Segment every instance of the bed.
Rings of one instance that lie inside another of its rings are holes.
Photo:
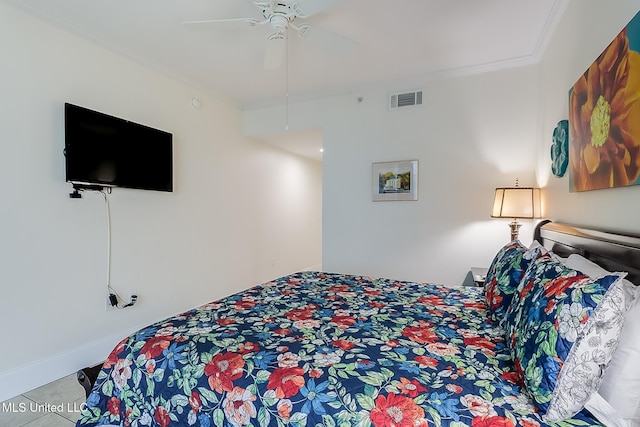
[[[108,357],[94,382],[77,427],[104,425],[125,426],[383,426],[508,427],[634,425],[634,418],[624,418],[614,407],[620,381],[607,365],[627,370],[628,358],[620,360],[617,336],[636,333],[623,326],[634,304],[636,287],[622,280],[617,271],[624,271],[631,282],[640,283],[640,239],[544,221],[536,230],[537,245],[525,248],[513,241],[500,250],[490,266],[485,287],[456,287],[323,272],[299,272],[263,284],[146,327],[121,341]],[[582,263],[594,258],[605,273],[593,272],[591,276],[564,264],[571,254],[579,255]],[[551,271],[577,271],[558,279],[550,278]]]

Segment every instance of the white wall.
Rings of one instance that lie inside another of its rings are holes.
[[[0,346],[0,401],[104,359],[114,344],[133,329],[264,281],[321,263],[321,164],[277,150],[241,135],[241,112],[194,88],[169,78],[85,40],[27,16],[0,3],[0,118],[0,198],[0,322],[3,342]],[[89,193],[79,200],[69,199],[70,185],[64,182],[64,102],[71,102],[174,133],[174,193],[116,189],[110,196],[112,224],[112,284],[123,297],[136,292],[140,300],[134,308],[105,312],[106,252],[105,206],[101,194]],[[202,99],[202,109],[193,109],[190,103],[193,95]]]
[[[537,92],[537,68],[532,66],[483,74],[423,82],[424,107],[389,112],[386,107],[387,91],[366,91],[347,96],[294,104],[289,107],[290,128],[323,127],[323,270],[443,283],[461,283],[470,266],[488,266],[498,249],[509,240],[508,220],[491,219],[490,214],[495,187],[512,186],[518,176],[522,186],[535,184],[538,97]],[[371,162],[419,159],[419,200],[415,202],[371,202]],[[245,131],[252,133],[267,132],[271,126],[280,126],[284,116],[280,106],[245,112]],[[528,244],[532,238],[533,222],[525,220],[521,232],[522,240]]]
[[[490,214],[495,187],[513,185],[518,176],[522,185],[533,185],[533,144],[535,140],[536,80],[535,68],[526,68],[427,82],[423,84],[425,106],[411,110],[388,111],[384,104],[386,93],[382,92],[365,95],[366,104],[355,105],[331,125],[331,133],[325,137],[324,170],[324,220],[323,265],[325,269],[439,283],[460,283],[471,266],[488,266],[498,248],[509,240],[507,221],[491,219]],[[415,202],[371,202],[371,162],[419,159],[419,200]],[[522,241],[531,241],[530,220],[522,233]]]
[[[608,229],[629,231],[640,233],[640,222],[638,218],[640,211],[640,190],[639,186],[574,193],[569,193],[569,171],[562,179],[551,175],[549,154],[553,130],[559,120],[568,119],[568,92],[576,81],[614,38],[627,24],[639,10],[638,2],[623,0],[571,0],[549,46],[540,64],[540,89],[541,99],[539,115],[540,119],[539,162],[538,180],[546,187],[547,209],[549,218],[582,225],[603,227]]]

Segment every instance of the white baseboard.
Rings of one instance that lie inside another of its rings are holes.
[[[310,266],[302,270],[303,271],[323,271],[322,268],[322,264],[318,264],[316,265]]]
[[[89,366],[93,366],[104,361],[106,357],[120,341],[138,329],[132,329],[89,343],[29,364],[0,373],[0,402],[7,400],[76,372],[81,369]]]

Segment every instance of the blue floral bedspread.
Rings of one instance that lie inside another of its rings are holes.
[[[482,288],[458,288],[338,274],[302,272],[275,280],[149,326],[119,343],[108,357],[77,425],[164,426],[369,426],[424,427],[428,426],[527,427],[545,426],[518,385],[502,330],[487,320]],[[584,411],[571,420],[556,424],[562,427],[601,425]]]

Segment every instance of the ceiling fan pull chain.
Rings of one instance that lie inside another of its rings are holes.
[[[288,27],[285,31],[286,36],[285,41],[286,45],[285,46],[285,56],[286,66],[285,75],[286,83],[285,81],[286,101],[286,113],[285,111],[286,117],[285,130],[288,131],[289,129],[289,32]]]

